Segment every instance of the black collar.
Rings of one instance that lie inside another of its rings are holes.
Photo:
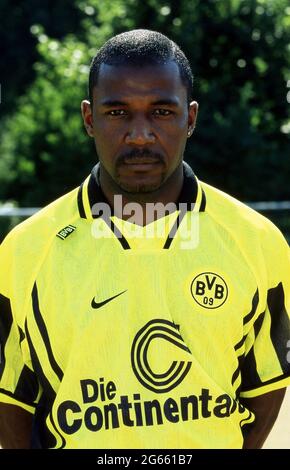
[[[98,204],[108,204],[108,202],[104,195],[99,182],[99,174],[100,162],[93,167],[93,168],[91,173],[82,184],[79,188],[78,195],[78,206],[80,217],[90,219],[101,217],[99,211],[94,211],[94,205]],[[190,166],[185,162],[183,162],[184,179],[182,189],[177,202],[177,205],[182,205],[188,211],[194,210],[197,212],[205,212],[206,200],[205,193],[201,187],[200,183],[194,174]]]

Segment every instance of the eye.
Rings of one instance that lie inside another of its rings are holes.
[[[154,110],[154,115],[161,116],[168,116],[174,113],[171,110],[160,108]]]
[[[126,115],[126,111],[123,109],[114,109],[116,110],[111,110],[106,113],[108,115],[114,117],[122,116]]]

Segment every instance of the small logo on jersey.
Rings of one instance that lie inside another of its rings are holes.
[[[190,354],[190,351],[184,342],[180,334],[178,326],[171,322],[164,319],[158,319],[150,321],[138,331],[133,341],[131,351],[131,361],[133,370],[140,383],[146,388],[157,393],[164,393],[173,389],[181,383],[190,370],[192,361],[176,360],[164,366],[165,370],[160,373],[156,373],[153,369],[150,364],[148,352],[151,342],[156,340],[160,342],[160,348],[164,347],[164,340],[175,347],[184,351]]]
[[[92,308],[97,309],[105,305],[114,299],[126,292],[126,290],[123,291],[117,294],[116,295],[109,298],[100,302],[96,302],[95,299],[96,298],[93,298],[91,304]]]
[[[192,296],[196,303],[205,308],[210,309],[214,309],[222,306],[225,302],[228,296],[228,288],[226,283],[222,277],[217,274],[209,272],[205,272],[200,274],[194,278],[191,284],[191,292]]]
[[[72,233],[76,230],[76,227],[72,225],[68,225],[58,232],[56,236],[63,240],[65,239]]]

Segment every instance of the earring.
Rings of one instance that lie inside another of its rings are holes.
[[[192,134],[192,130],[190,128],[187,133],[187,135],[189,138]]]

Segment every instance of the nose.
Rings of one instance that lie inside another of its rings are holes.
[[[149,122],[145,119],[136,119],[130,123],[130,128],[127,133],[125,139],[125,144],[143,145],[156,143],[155,142],[156,139]]]

